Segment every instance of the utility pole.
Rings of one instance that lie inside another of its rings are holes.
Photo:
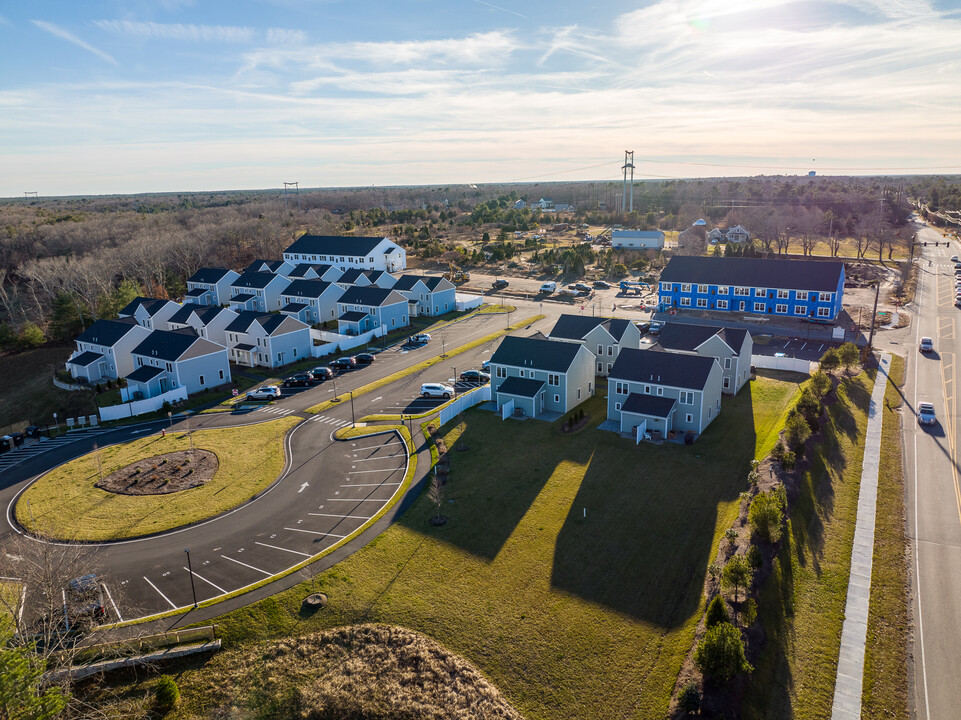
[[[625,150],[625,162],[622,168],[624,176],[622,198],[622,212],[626,214],[633,212],[633,179],[634,169],[633,158],[634,152]],[[628,205],[628,170],[630,173],[630,188],[629,207]]]
[[[298,212],[302,211],[299,198],[299,182],[283,182],[284,189],[285,209],[289,214],[289,211],[287,197],[287,192],[289,187],[295,188],[297,200],[298,208]]]

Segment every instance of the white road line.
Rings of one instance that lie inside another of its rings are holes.
[[[402,468],[397,467],[395,468],[382,469],[372,470],[367,470],[359,471],[353,470],[348,473],[350,475],[357,474],[380,473],[386,472],[391,473],[397,471]]]
[[[300,555],[305,557],[309,557],[311,556],[307,553],[302,552],[268,544],[255,541],[255,544],[258,545],[290,553]]]
[[[399,454],[397,455],[388,455],[369,458],[355,458],[350,461],[352,462],[362,462],[376,460],[394,460],[398,457],[403,457]]]
[[[274,573],[269,572],[248,564],[227,556],[221,554],[221,557],[225,559],[240,565],[256,571],[261,573],[267,576],[272,576]]]
[[[404,445],[403,441],[394,441],[377,445],[369,446],[353,446],[356,452],[357,451],[376,449],[387,447],[391,445]]]
[[[370,499],[366,498],[362,499],[342,498],[328,498],[327,501],[330,502],[334,501],[365,502],[377,502],[384,503],[388,501],[383,499]]]
[[[341,487],[365,487],[370,486],[374,487],[389,486],[393,486],[403,484],[399,482],[393,483],[388,483],[368,483],[362,484],[358,483],[342,484]]]
[[[192,574],[195,577],[205,582],[221,592],[223,594],[228,594],[228,592],[219,586],[197,573],[198,572],[193,571]],[[188,567],[182,567],[186,571],[191,572]]]
[[[0,581],[9,581],[18,582],[22,580],[22,578],[14,577],[12,577],[0,576]]]
[[[329,517],[349,519],[356,519],[369,520],[371,516],[361,516],[345,515],[335,514],[315,513],[311,512],[307,514],[311,516]]]
[[[103,587],[112,606],[115,612],[118,619],[123,623],[123,618],[112,596],[106,583],[103,583]]]
[[[145,576],[143,576],[143,579],[170,605],[172,609],[177,609],[177,607],[164,593]]]
[[[333,537],[338,538],[343,538],[347,536],[330,533],[321,532],[295,528],[285,527],[285,530],[304,533],[323,536]]]

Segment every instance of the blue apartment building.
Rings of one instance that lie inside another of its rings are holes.
[[[662,308],[670,308],[730,312],[811,319],[828,322],[836,319],[842,308],[845,274],[843,262],[833,261],[750,258],[727,258],[688,256],[674,256],[661,273],[658,294]]]

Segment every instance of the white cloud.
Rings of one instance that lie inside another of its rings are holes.
[[[250,42],[255,36],[255,30],[247,27],[143,22],[136,22],[124,20],[97,20],[93,24],[103,30],[141,39],[156,39],[188,41],[240,43]]]
[[[89,52],[114,65],[118,65],[117,61],[109,54],[91,45],[65,29],[51,23],[39,20],[30,20],[33,24],[43,30],[69,42]]]

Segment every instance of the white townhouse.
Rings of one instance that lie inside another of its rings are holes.
[[[139,324],[149,330],[167,330],[167,320],[181,308],[180,304],[169,300],[138,297],[118,312],[118,317],[122,318],[131,317]]]
[[[249,271],[242,274],[231,284],[230,308],[239,311],[255,311],[264,312],[279,311],[283,304],[280,296],[290,282],[281,275],[275,275],[269,272]]]
[[[211,341],[225,347],[228,345],[226,338],[226,327],[237,318],[237,313],[227,307],[198,305],[191,303],[186,303],[167,322],[170,330],[193,328],[200,337]]]
[[[283,253],[284,260],[292,264],[307,263],[322,263],[334,265],[343,270],[351,267],[372,270],[382,270],[388,272],[398,272],[406,269],[406,251],[387,237],[322,236],[305,234],[292,243]]]
[[[240,276],[236,271],[224,268],[200,268],[187,281],[187,290],[183,301],[204,305],[214,306],[227,305],[231,294],[231,284]]]
[[[753,350],[753,340],[748,330],[672,322],[663,326],[655,344],[649,349],[685,354],[693,354],[716,358],[722,370],[722,390],[724,394],[734,395],[749,381],[751,374],[751,361]]]
[[[381,270],[365,270],[357,268],[348,268],[342,272],[341,276],[335,281],[345,290],[352,286],[363,287],[378,287],[386,289],[392,288],[396,284],[396,279],[393,275]]]
[[[716,359],[711,357],[644,350],[625,349],[620,354],[608,376],[608,396],[607,419],[617,423],[622,433],[649,433],[654,437],[665,437],[670,431],[700,435],[721,410],[722,371]]]
[[[326,282],[335,282],[343,275],[343,271],[335,266],[328,264],[320,264],[302,263],[295,266],[287,272],[286,277],[291,280],[322,280]]]
[[[138,324],[133,317],[116,320],[99,319],[76,338],[76,350],[66,363],[66,367],[73,378],[93,383],[108,379],[116,379],[125,375],[135,368],[130,353],[136,346],[150,334],[149,330]]]
[[[407,299],[395,290],[371,286],[367,287],[350,286],[338,301],[338,330],[339,334],[358,335],[379,327],[386,327],[388,331],[404,327],[409,324],[409,312]]]
[[[172,331],[154,330],[130,354],[136,367],[125,375],[128,385],[124,392],[125,400],[130,400],[153,397],[179,387],[185,388],[188,395],[232,382],[227,350],[222,346],[199,337],[191,328]]]
[[[438,316],[456,309],[456,286],[445,278],[438,276],[422,276],[405,274],[398,278],[393,288],[408,300],[410,316]]]
[[[337,304],[344,291],[338,284],[317,279],[300,279],[292,280],[281,296],[283,304],[280,312],[295,318],[307,324],[336,321],[339,315]]]
[[[631,321],[624,319],[582,316],[569,314],[562,314],[548,335],[548,339],[566,342],[574,342],[584,345],[594,356],[595,373],[603,377],[609,373],[621,350],[625,348],[640,349],[641,334],[637,326]]]
[[[309,326],[294,318],[281,314],[267,314],[244,310],[226,329],[227,340],[230,348],[229,356],[232,361],[242,365],[251,366],[279,367],[311,356],[312,348],[312,340]]]
[[[284,260],[271,260],[257,259],[249,264],[243,272],[266,272],[287,277],[288,273],[293,269],[294,265]]]
[[[583,345],[530,337],[505,336],[490,360],[491,387],[499,412],[508,406],[509,411],[536,418],[545,412],[565,413],[594,394],[593,356]]]

